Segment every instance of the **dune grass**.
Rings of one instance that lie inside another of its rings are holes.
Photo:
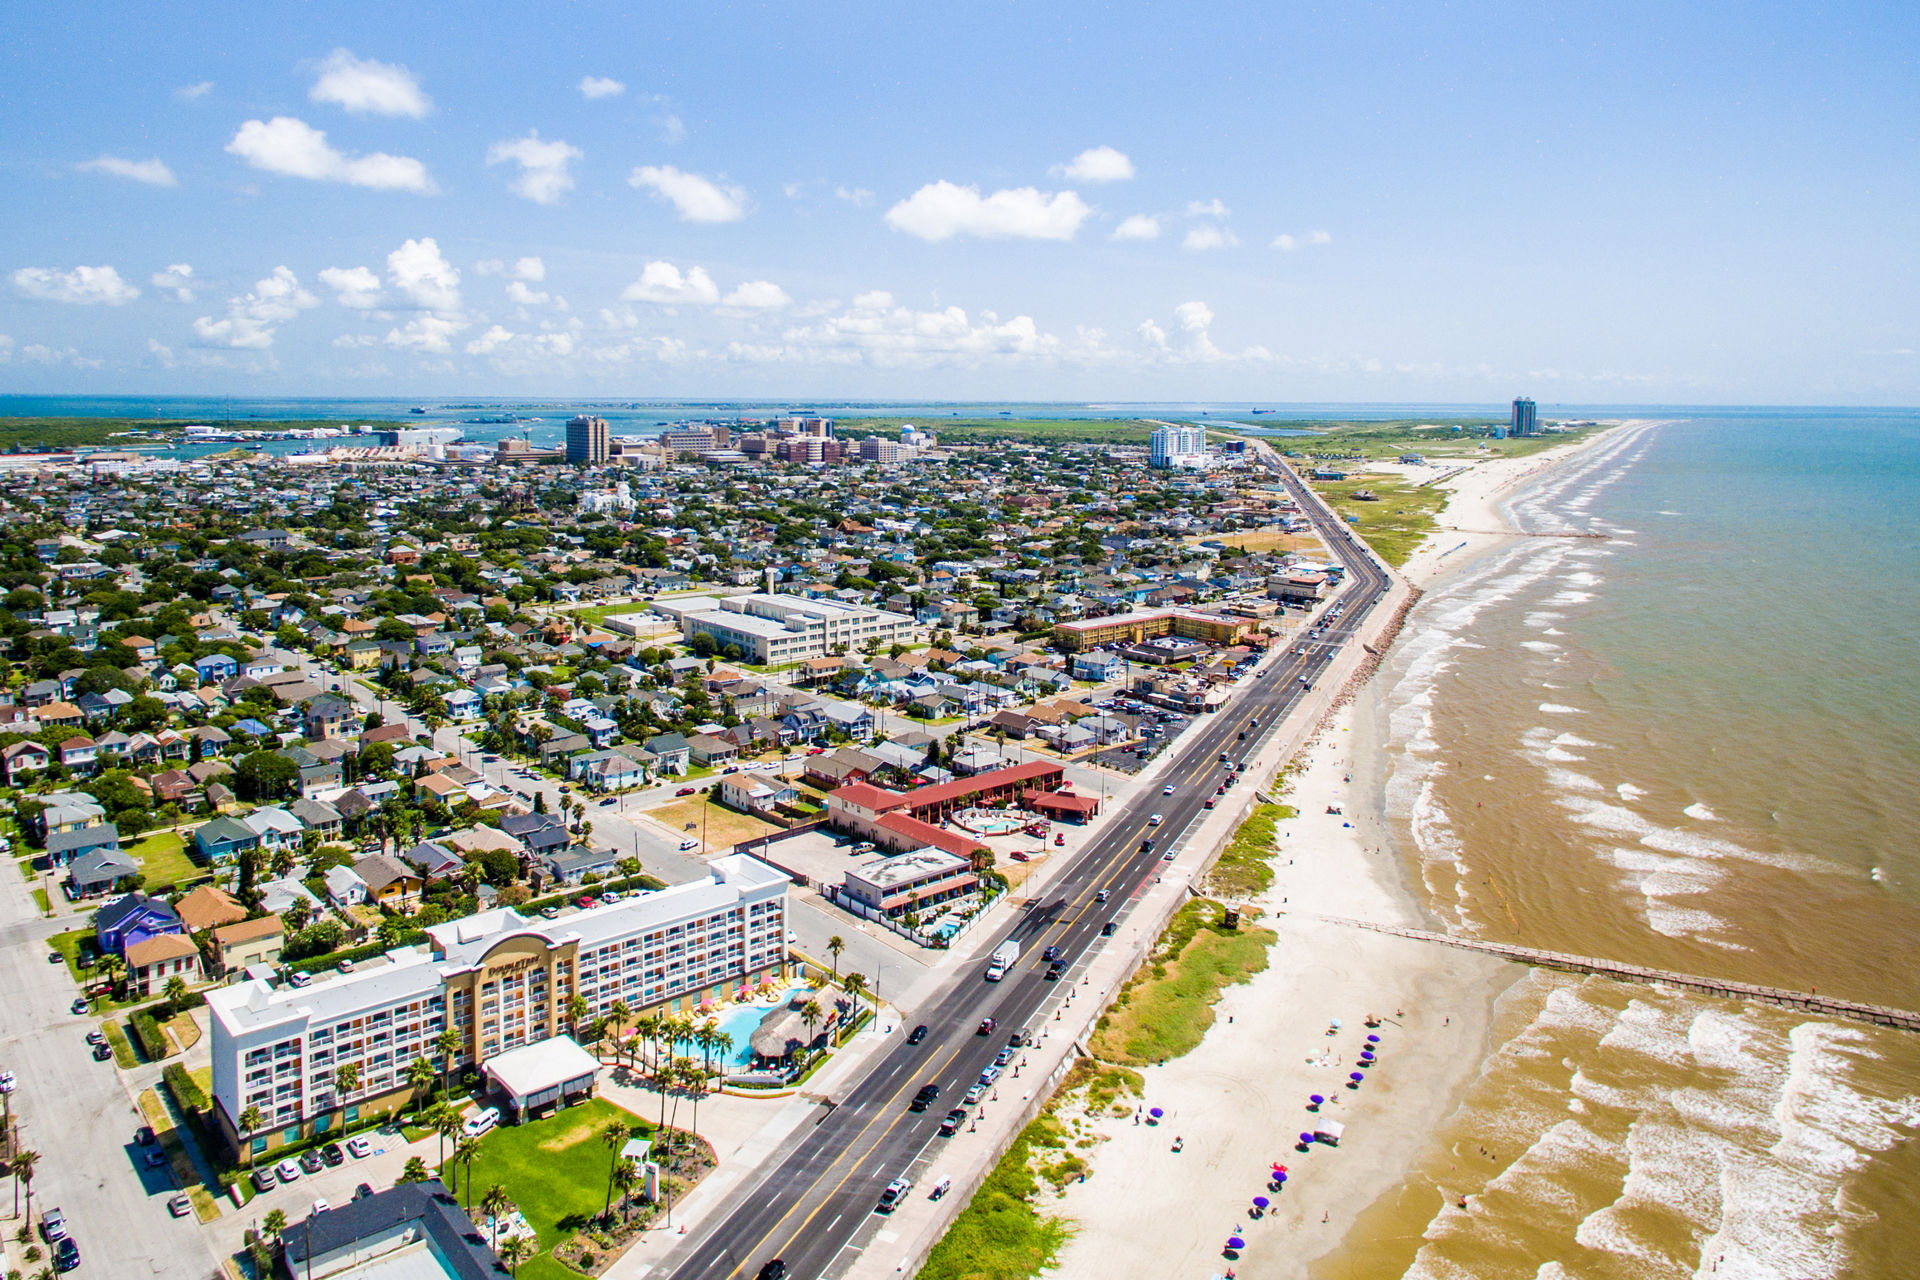
[[[1108,1012],[1098,1022],[1090,1046],[1095,1057],[1112,1064],[1149,1065],[1180,1057],[1197,1047],[1214,1020],[1213,1008],[1226,986],[1245,982],[1269,965],[1268,951],[1278,935],[1243,919],[1238,929],[1227,929],[1222,922],[1225,908],[1217,902],[1196,898],[1177,913],[1146,962],[1127,981]]]

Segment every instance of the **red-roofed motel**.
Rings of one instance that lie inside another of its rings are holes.
[[[1044,811],[1043,803],[1071,798],[1073,815],[1083,820],[1098,812],[1098,801],[1090,797],[1063,797],[1058,794],[1066,779],[1062,765],[1035,761],[904,792],[894,792],[864,782],[845,785],[827,796],[828,822],[835,827],[894,851],[931,847],[974,859],[977,867],[986,847],[968,836],[938,827],[939,821],[960,810],[1008,801]]]

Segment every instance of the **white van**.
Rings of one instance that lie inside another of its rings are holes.
[[[464,1135],[468,1137],[478,1137],[488,1132],[499,1123],[500,1113],[498,1109],[490,1107],[475,1114],[465,1120],[462,1127]]]

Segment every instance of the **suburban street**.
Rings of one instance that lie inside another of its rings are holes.
[[[888,1181],[904,1172],[935,1134],[942,1115],[1008,1042],[1011,1031],[1037,1025],[1091,950],[1102,946],[1102,926],[1125,921],[1132,898],[1157,875],[1171,849],[1200,818],[1229,761],[1245,759],[1296,705],[1389,588],[1389,577],[1316,500],[1296,492],[1334,554],[1349,568],[1342,615],[1304,655],[1290,649],[1262,664],[1262,677],[1246,680],[1228,703],[1194,729],[1152,778],[1173,788],[1170,796],[1149,784],[1107,816],[1103,832],[1058,872],[1042,896],[991,941],[1018,940],[1021,957],[1004,981],[982,981],[983,960],[950,974],[919,1007],[903,1010],[903,1025],[927,1024],[931,1032],[920,1046],[901,1038],[857,1085],[735,1192],[661,1269],[684,1279],[751,1276],[776,1257],[796,1280],[841,1275],[843,1252],[874,1219],[877,1197]],[[928,1083],[940,1085],[942,1104],[920,1114],[906,1108],[912,1092]],[[1055,945],[1070,968],[1066,983],[1047,983],[1041,953]],[[991,1035],[976,1034],[978,1023],[989,1016],[998,1024]],[[1290,489],[1298,483],[1281,470]]]
[[[171,1217],[165,1202],[176,1189],[167,1168],[147,1169],[134,1137],[143,1122],[113,1061],[94,1061],[84,1036],[97,1025],[91,1016],[70,1014],[69,1007],[78,992],[64,964],[50,964],[48,938],[72,921],[41,919],[24,881],[11,877],[0,891],[0,1006],[0,1067],[16,1072],[19,1085],[10,1100],[23,1147],[41,1153],[33,1181],[35,1208],[59,1206],[67,1217],[87,1274],[117,1277],[152,1276],[175,1280],[202,1280],[216,1270],[217,1261],[193,1216]],[[0,1209],[12,1210],[10,1196]]]

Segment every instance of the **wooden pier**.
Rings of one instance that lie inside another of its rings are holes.
[[[1675,988],[1726,999],[1760,1002],[1813,1014],[1851,1020],[1908,1031],[1920,1031],[1920,1012],[1833,998],[1813,993],[1704,977],[1596,958],[1454,936],[1430,931],[1391,926],[1340,917],[1308,915],[1314,919],[1338,925],[1481,952],[1529,965],[1595,975],[1623,982],[1643,983]]]

